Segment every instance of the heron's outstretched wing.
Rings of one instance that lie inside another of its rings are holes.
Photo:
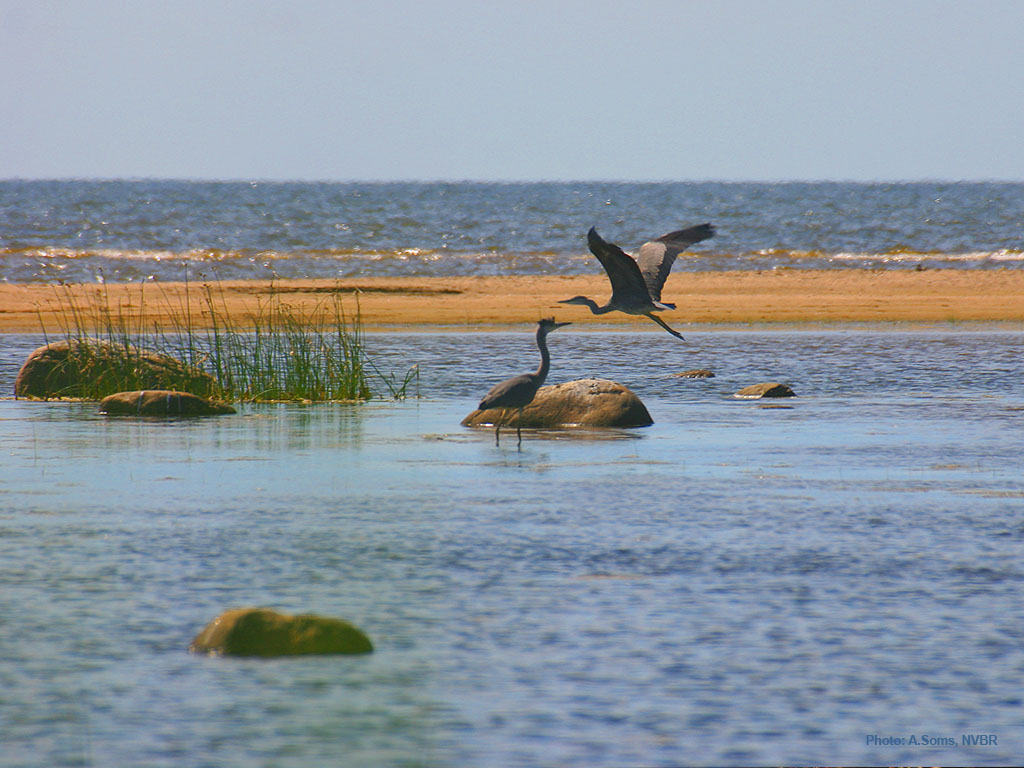
[[[649,301],[642,273],[636,261],[617,246],[602,239],[594,227],[588,231],[588,244],[591,251],[598,259],[604,268],[611,282],[612,292],[611,303],[623,307],[648,305]]]
[[[714,227],[709,222],[669,233],[645,243],[638,252],[637,261],[649,294],[654,301],[660,302],[662,289],[678,254],[691,245],[714,236]]]

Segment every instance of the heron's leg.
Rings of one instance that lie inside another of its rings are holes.
[[[682,340],[685,340],[681,334],[674,330],[658,317],[650,312],[645,315],[658,324],[671,334],[676,337]]]
[[[518,409],[518,415],[516,427],[517,427],[518,446],[521,447],[521,441],[522,443],[521,434],[521,422],[523,410],[523,406]]]
[[[495,434],[496,438],[496,446],[500,445],[500,428],[505,417],[506,411],[503,409],[498,416],[496,423],[496,430]]]

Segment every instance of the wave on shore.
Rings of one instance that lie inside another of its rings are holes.
[[[324,249],[295,251],[194,249],[182,251],[45,247],[41,248],[0,248],[0,270],[6,283],[61,282],[132,282],[142,280],[179,281],[187,279],[277,279],[373,277],[448,277],[526,275],[560,275],[573,276],[599,274],[600,267],[589,253],[517,252],[487,252],[471,253],[415,248],[381,251],[357,249]],[[764,249],[745,253],[702,252],[682,255],[674,267],[675,272],[768,270],[784,268],[803,269],[893,269],[936,268],[959,269],[1024,269],[1024,250],[1007,249],[950,253],[895,249],[878,253],[805,251],[781,249]]]

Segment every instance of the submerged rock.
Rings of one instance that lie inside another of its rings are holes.
[[[554,385],[541,387],[532,403],[525,408],[520,422],[516,411],[509,411],[507,420],[502,422],[503,426],[537,428],[572,426],[615,427],[643,427],[654,423],[641,400],[628,388],[618,383],[602,379],[581,379]],[[474,410],[461,422],[463,426],[493,426],[503,417],[504,409]]]
[[[246,608],[226,611],[209,623],[197,636],[189,647],[189,652],[222,655],[273,657],[279,656],[324,654],[359,654],[373,651],[372,643],[362,630],[347,621],[308,614],[292,616],[263,608]]]
[[[734,397],[746,399],[775,398],[796,397],[795,392],[788,386],[784,384],[776,382],[771,382],[753,385],[744,388],[735,393]]]
[[[15,381],[15,396],[31,398],[87,397],[105,388],[108,393],[123,389],[126,381],[145,389],[163,389],[184,388],[206,397],[216,389],[214,377],[167,355],[139,350],[127,344],[115,344],[105,340],[63,340],[39,347],[31,353],[22,366]]]
[[[695,369],[693,370],[675,374],[675,377],[680,378],[705,379],[714,378],[715,374],[711,371],[706,369]]]
[[[115,393],[104,398],[100,404],[100,413],[111,415],[150,416],[196,416],[233,414],[237,411],[231,406],[202,398],[190,393],[170,390],[142,390],[138,391]]]

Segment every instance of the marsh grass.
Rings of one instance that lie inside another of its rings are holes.
[[[194,362],[169,354],[158,345],[144,341],[149,335],[144,330],[145,314],[128,312],[128,306],[113,308],[105,287],[88,296],[83,300],[66,285],[60,297],[61,310],[57,315],[61,339],[51,338],[42,327],[46,344],[59,340],[67,342],[67,356],[57,360],[47,373],[46,388],[53,396],[88,399],[99,399],[114,392],[156,388],[186,391],[205,397],[223,398],[224,393],[213,378]]]
[[[175,300],[159,289],[170,316],[161,323],[147,316],[145,288],[140,289],[139,306],[113,305],[104,286],[89,294],[84,301],[66,285],[60,296],[59,321],[63,338],[68,342],[74,365],[88,372],[79,391],[64,394],[96,400],[116,391],[155,388],[147,376],[147,359],[163,356],[179,362],[160,383],[161,388],[180,389],[226,401],[363,401],[382,394],[403,400],[415,384],[418,391],[418,373],[415,365],[401,379],[394,374],[381,372],[368,356],[356,298],[354,315],[348,314],[339,294],[329,294],[311,310],[299,311],[274,291],[259,301],[257,309],[235,318],[228,312],[222,288],[203,282],[197,307],[193,305],[189,290]]]

